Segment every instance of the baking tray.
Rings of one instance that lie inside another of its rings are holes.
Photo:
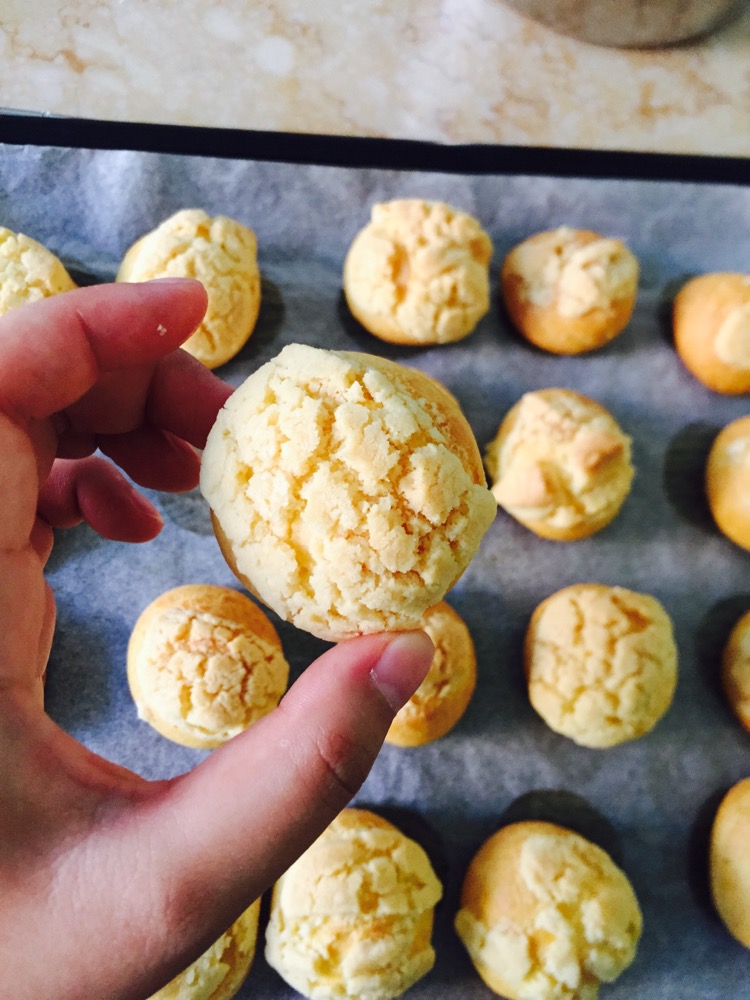
[[[477,1000],[493,996],[474,971],[452,927],[463,875],[472,855],[517,797],[534,790],[564,790],[582,796],[612,827],[611,845],[635,887],[644,915],[644,931],[635,963],[601,995],[616,1000],[639,995],[654,1000],[724,1000],[748,996],[750,954],[729,936],[709,906],[706,877],[706,835],[719,795],[750,772],[750,741],[726,706],[718,682],[719,650],[731,624],[750,604],[750,557],[716,532],[702,493],[702,468],[709,442],[722,425],[750,411],[748,399],[713,395],[689,375],[676,357],[669,330],[669,302],[686,278],[708,270],[750,270],[750,190],[742,185],[512,174],[461,174],[285,163],[111,150],[0,145],[0,223],[33,236],[61,256],[81,283],[111,280],[128,245],[178,208],[194,206],[236,217],[256,230],[264,287],[256,332],[238,357],[217,372],[234,386],[289,341],[377,353],[420,368],[441,380],[458,397],[482,449],[494,434],[504,413],[527,390],[549,386],[570,387],[599,399],[632,437],[636,475],[631,495],[614,523],[591,539],[570,544],[541,541],[500,511],[474,561],[448,597],[471,629],[478,655],[478,690],[462,722],[441,741],[417,749],[384,748],[356,802],[401,809],[425,829],[446,887],[435,926],[436,966],[408,997]],[[169,586],[200,581],[239,586],[218,552],[205,504],[197,491],[181,495],[152,495],[166,522],[160,537],[142,547],[102,541],[84,526],[58,534],[47,573],[58,603],[58,623],[48,672],[47,705],[50,715],[89,748],[152,779],[180,774],[206,755],[170,743],[138,719],[125,680],[125,650],[132,626],[145,605]],[[643,590],[661,600],[673,619],[679,651],[679,681],[673,706],[651,735],[608,751],[583,749],[550,731],[528,704],[521,663],[523,631],[536,604],[561,586],[591,580]],[[494,241],[492,310],[471,336],[456,345],[414,349],[390,347],[370,336],[350,318],[341,295],[341,265],[350,240],[367,219],[372,202],[407,196],[445,200],[478,216]],[[564,223],[623,238],[640,260],[641,286],[633,319],[620,337],[597,353],[569,359],[544,355],[514,336],[499,306],[496,277],[502,257],[520,238]],[[261,948],[239,997],[285,1000],[296,996],[265,963]],[[275,619],[295,678],[326,645]]]

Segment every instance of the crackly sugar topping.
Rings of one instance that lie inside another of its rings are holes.
[[[200,280],[207,291],[208,301],[206,313],[199,327],[183,344],[183,348],[210,367],[215,367],[236,353],[248,338],[257,317],[260,298],[260,274],[257,262],[257,244],[255,234],[236,220],[220,215],[212,217],[200,209],[184,209],[171,216],[131,247],[124,259],[118,274],[118,281],[136,282],[166,277],[188,277]]]
[[[523,280],[522,295],[533,303],[542,306],[554,305],[560,315],[566,317],[581,316],[597,308],[608,309],[613,301],[625,298],[635,293],[638,277],[638,266],[635,257],[620,240],[609,238],[597,238],[587,242],[581,242],[576,231],[567,226],[525,241],[514,249],[514,268]]]
[[[312,1000],[324,1000],[333,996],[355,1000],[389,1000],[402,994],[432,967],[435,956],[430,940],[433,910],[443,891],[423,849],[391,825],[360,810],[346,810],[276,884],[266,942],[266,958],[289,983]]]
[[[197,613],[182,606],[164,610],[150,622],[138,663],[139,715],[147,720],[154,714],[164,723],[192,735],[226,739],[240,732],[275,707],[285,689],[288,676],[288,666],[279,646],[270,643],[234,622],[203,612]]]
[[[17,233],[0,226],[0,316],[25,304],[63,292],[77,287],[59,259],[41,244],[21,233]]]
[[[665,610],[654,597],[618,587],[608,587],[596,584],[577,584],[559,591],[541,605],[531,622],[527,646],[527,668],[530,702],[552,729],[586,746],[607,747],[641,736],[653,727],[671,704],[677,677],[677,654],[671,622]]]
[[[526,393],[514,409],[515,422],[507,436],[498,435],[487,449],[486,462],[492,481],[492,491],[498,503],[520,521],[539,520],[556,527],[570,527],[593,517],[604,516],[614,507],[619,507],[630,486],[633,474],[630,458],[630,441],[610,414],[597,404],[566,390],[549,389]]]
[[[345,263],[345,289],[353,309],[375,333],[382,326],[400,331],[405,342],[444,343],[457,340],[469,333],[489,308],[489,266],[493,246],[488,236],[474,217],[447,204],[416,199],[401,199],[372,206],[370,223],[355,238]]]
[[[229,542],[239,575],[247,579],[260,598],[281,616],[322,638],[337,639],[360,632],[416,627],[423,611],[441,598],[470,561],[496,510],[491,495],[456,443],[454,420],[461,420],[460,434],[471,435],[459,412],[448,417],[428,391],[422,398],[399,383],[400,366],[373,367],[364,355],[337,353],[293,344],[251,376],[228,400],[211,433],[203,457],[201,488]]]
[[[718,329],[713,343],[714,351],[721,361],[734,368],[745,370],[750,370],[750,302],[746,302],[731,309]]]
[[[629,880],[604,851],[572,832],[543,824],[548,830],[528,834],[506,864],[514,864],[512,872],[501,865],[490,877],[501,880],[511,879],[515,886],[516,913],[493,917],[463,907],[456,916],[456,930],[475,963],[496,973],[514,1000],[596,1000],[600,983],[613,981],[633,961],[642,926],[640,910]],[[487,887],[487,898],[492,898],[493,885]]]

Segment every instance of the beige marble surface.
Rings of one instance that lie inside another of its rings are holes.
[[[511,11],[498,0],[337,0],[260,2],[188,0],[4,0],[0,5],[0,106],[88,118],[329,134],[421,139],[450,143],[488,143],[749,156],[750,152],[750,4],[741,0],[738,16],[703,41],[671,49],[631,51],[600,48],[559,36]]]

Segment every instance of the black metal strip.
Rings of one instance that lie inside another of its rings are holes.
[[[175,154],[338,166],[475,174],[523,174],[555,176],[660,180],[742,184],[750,183],[750,158],[600,150],[471,144],[453,145],[422,141],[366,137],[337,136],[145,123],[127,123],[6,111],[0,113],[0,143],[98,149],[124,149]]]

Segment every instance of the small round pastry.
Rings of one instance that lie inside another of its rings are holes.
[[[181,347],[209,368],[219,367],[236,355],[252,334],[259,312],[261,296],[260,275],[257,260],[257,242],[254,232],[237,221],[222,215],[211,217],[202,209],[186,209],[177,212],[131,246],[123,258],[116,280],[122,282],[137,282],[166,277],[192,277],[203,282],[208,298],[207,311],[199,327]]]
[[[207,749],[220,746],[276,707],[286,689],[289,670],[278,635],[267,616],[248,597],[229,588],[206,584],[187,584],[163,593],[144,609],[134,625],[127,651],[127,678],[140,717],[168,739],[192,748]]]
[[[433,741],[445,735],[463,716],[476,686],[476,656],[470,632],[460,615],[446,601],[441,601],[423,614],[420,626],[432,639],[435,651],[429,672],[413,696],[397,713],[386,736],[386,742],[401,747],[414,747]]]
[[[687,282],[676,295],[673,304],[673,332],[676,351],[691,374],[708,388],[721,394],[740,394],[750,392],[750,274],[734,273],[710,273],[695,278]]]
[[[619,239],[605,238],[594,232],[564,226],[532,236],[515,246],[504,259],[500,276],[502,297],[512,322],[524,338],[542,350],[561,355],[572,355],[597,349],[614,339],[625,327],[631,318],[637,295],[639,264],[633,253]]]
[[[532,614],[525,637],[524,663],[531,705],[551,728],[582,746],[594,748],[610,747],[639,738],[652,729],[671,705],[677,680],[677,653],[671,620],[661,604],[652,596],[617,587],[588,583],[564,587],[540,603]]]
[[[726,537],[742,548],[750,551],[750,416],[744,416],[725,426],[713,441],[706,464],[705,476],[706,494],[710,510],[718,528]]]
[[[445,203],[415,199],[400,199],[372,206],[370,221],[356,236],[347,253],[343,270],[343,290],[352,315],[372,334],[387,342],[411,345],[444,344],[466,338],[489,309],[489,264],[493,250],[490,238],[474,217]]]
[[[77,287],[62,263],[54,254],[41,244],[22,233],[17,233],[0,226],[0,315],[31,302],[71,290]]]
[[[712,826],[710,841],[709,868],[712,897],[720,917],[731,934],[746,948],[750,948],[750,855],[747,850],[750,839],[750,778],[745,778],[733,786],[722,800]]]
[[[390,1000],[402,994],[434,967],[435,955],[431,940],[435,906],[442,895],[442,887],[424,850],[395,826],[367,810],[349,808],[343,811],[317,840],[280,878],[273,889],[265,949],[266,960],[292,988],[312,1000]]]
[[[238,992],[248,974],[255,955],[260,906],[259,898],[194,962],[153,995],[149,1000],[231,1000]]]
[[[548,388],[525,393],[504,417],[496,436],[486,449],[485,461],[492,483],[491,490],[501,508],[540,537],[560,541],[580,540],[598,532],[614,519],[629,493],[634,473],[631,461],[631,441],[608,411],[594,400],[568,389]]]
[[[243,584],[281,617],[320,638],[336,642],[357,634],[417,628],[423,612],[442,598],[466,568],[497,511],[486,483],[476,440],[455,399],[433,379],[391,361],[366,354],[330,351],[294,344],[254,372],[230,397],[209,434],[202,461],[201,489],[212,511],[216,536],[226,560]]]
[[[633,961],[643,925],[639,904],[628,878],[605,851],[575,832],[548,822],[526,820],[503,827],[483,844],[470,864],[463,885],[460,907],[454,925],[479,975],[492,991],[510,1000],[595,1000],[600,984],[614,981]]]
[[[722,658],[722,683],[729,705],[745,729],[750,732],[750,610],[736,622],[724,647]]]

